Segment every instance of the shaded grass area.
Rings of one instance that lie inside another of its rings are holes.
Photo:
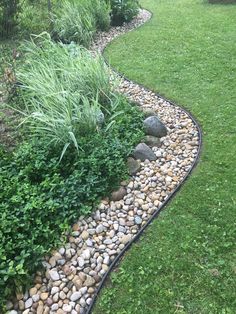
[[[236,187],[235,153],[236,149],[236,40],[236,5],[213,5],[201,0],[142,0],[141,4],[154,13],[153,18],[145,26],[114,41],[106,51],[106,55],[110,60],[112,65],[131,79],[159,92],[163,95],[187,108],[198,118],[203,130],[203,149],[199,165],[181,191],[161,215],[147,230],[141,239],[126,255],[118,270],[112,273],[107,287],[103,290],[93,313],[202,313],[236,313],[235,293],[236,289],[235,237],[236,199],[235,195]]]

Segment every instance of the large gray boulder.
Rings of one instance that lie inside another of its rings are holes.
[[[133,154],[132,154],[135,159],[140,159],[138,160],[145,161],[147,159],[151,161],[153,161],[157,159],[156,155],[154,153],[149,146],[148,146],[144,143],[139,143],[134,150]]]
[[[163,123],[161,122],[157,116],[150,116],[144,120],[144,125],[145,133],[148,135],[154,136],[159,138],[163,137],[167,135],[167,129]]]

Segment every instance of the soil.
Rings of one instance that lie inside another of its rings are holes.
[[[6,149],[10,151],[14,149],[19,141],[21,137],[20,133],[18,129],[18,126],[20,122],[20,118],[19,114],[12,110],[7,108],[4,108],[3,102],[1,100],[1,94],[0,96],[0,146],[2,146]]]

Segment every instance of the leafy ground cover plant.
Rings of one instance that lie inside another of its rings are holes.
[[[24,143],[14,152],[10,154],[1,149],[0,154],[0,240],[0,289],[1,293],[0,300],[3,306],[4,299],[30,281],[32,273],[40,266],[41,257],[57,244],[63,233],[79,216],[89,214],[101,197],[108,196],[111,191],[118,186],[122,177],[126,177],[126,159],[134,146],[139,142],[143,135],[142,127],[143,115],[135,106],[130,105],[124,100],[118,104],[123,113],[111,128],[109,132],[101,132],[93,134],[87,134],[79,139],[79,144],[82,149],[79,155],[71,148],[59,164],[58,161],[58,151],[43,140],[38,138]]]

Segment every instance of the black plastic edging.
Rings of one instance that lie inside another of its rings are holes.
[[[166,199],[163,204],[159,207],[157,211],[156,210],[145,224],[124,248],[115,258],[110,265],[108,271],[104,275],[93,297],[92,303],[91,303],[86,312],[86,314],[91,314],[93,308],[97,300],[97,297],[102,288],[104,284],[111,272],[119,263],[122,257],[125,253],[131,246],[134,243],[138,240],[143,232],[160,213],[167,205],[170,201],[181,188],[197,165],[199,161],[202,148],[202,133],[200,125],[195,117],[187,110],[178,105],[174,102],[169,100],[152,90],[147,89],[146,87],[134,81],[130,80],[110,66],[108,62],[103,53],[105,48],[102,50],[102,54],[105,61],[110,67],[114,72],[122,78],[129,82],[131,82],[148,91],[154,92],[156,96],[171,104],[171,105],[179,108],[188,115],[188,117],[192,120],[196,127],[198,131],[199,142],[197,154],[193,163],[191,167],[177,187],[173,191]],[[152,20],[153,15],[150,11],[151,17],[148,21]],[[137,29],[145,24],[142,24],[134,29]]]

